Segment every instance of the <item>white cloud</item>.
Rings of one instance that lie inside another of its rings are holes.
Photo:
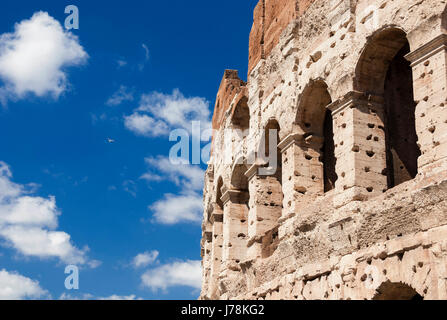
[[[108,297],[99,298],[96,300],[102,300],[119,301],[126,301],[141,300],[141,299],[136,297],[136,295],[122,296],[117,295],[113,295]]]
[[[143,50],[144,48],[145,54],[145,60],[148,61],[149,59],[149,50],[147,45],[143,43],[142,46]]]
[[[179,129],[184,129],[191,132],[192,121],[200,121],[202,129],[210,129],[210,116],[209,103],[206,99],[199,97],[186,97],[176,88],[172,94],[165,94],[156,92],[142,96],[139,108],[136,109],[132,115],[125,117],[125,126],[136,134],[151,137],[155,137],[168,135],[170,130]]]
[[[203,189],[205,172],[198,166],[190,165],[186,163],[172,163],[169,158],[163,157],[156,158],[146,158],[145,161],[150,168],[151,169],[156,169],[160,172],[166,175],[167,178],[172,181],[178,186],[187,186],[194,190],[199,190]],[[160,176],[151,172],[149,172],[144,174],[141,178],[148,181],[161,181],[162,179]]]
[[[156,261],[159,255],[158,251],[155,250],[150,252],[146,252],[139,254],[133,259],[132,264],[135,268],[139,268],[148,266]]]
[[[201,261],[196,261],[188,260],[184,262],[181,261],[170,264],[163,265],[154,269],[149,270],[141,276],[143,286],[148,287],[154,291],[161,290],[159,289],[166,291],[169,287],[184,286],[191,287],[195,289],[201,289],[202,273]]]
[[[99,261],[89,261],[86,255],[88,248],[78,249],[72,244],[70,235],[64,232],[55,230],[58,225],[58,218],[61,213],[57,208],[55,198],[51,196],[47,199],[35,196],[30,196],[26,186],[19,185],[11,181],[12,175],[8,165],[0,161],[0,236],[6,240],[6,244],[26,256],[42,258],[59,258],[63,263],[74,264],[86,264],[93,268],[99,265]]]
[[[96,297],[93,295],[88,293],[75,296],[67,293],[63,293],[59,298],[59,300],[72,300],[70,301],[77,300],[84,300],[82,301],[91,300],[111,300],[122,301],[129,300],[127,301],[136,300],[141,300],[141,298],[137,298],[137,296],[135,295],[121,296],[123,295],[113,295],[106,297]]]
[[[140,63],[138,66],[138,68],[140,72],[144,70],[146,63],[149,61],[150,55],[149,49],[147,45],[143,43],[142,45],[143,51],[144,49],[145,57],[144,62]]]
[[[145,114],[134,113],[134,114],[125,117],[125,124],[126,128],[138,135],[142,136],[153,137],[161,136],[169,134],[169,128],[165,123],[161,121],[157,121],[157,120]]]
[[[123,59],[118,59],[116,62],[118,66],[118,68],[120,68],[124,67],[129,63]]]
[[[202,219],[203,211],[203,196],[194,192],[193,193],[177,195],[171,194],[165,194],[164,198],[156,202],[148,208],[153,212],[154,222],[167,225],[171,225],[185,222],[200,223]]]
[[[120,86],[120,88],[107,100],[106,105],[111,106],[116,106],[120,105],[124,102],[128,101],[132,101],[134,100],[134,96],[132,92],[130,92],[126,86]]]
[[[45,12],[37,12],[28,20],[24,20],[17,24],[13,33],[5,33],[0,36],[0,77],[5,84],[1,89],[1,99],[5,102],[10,99],[20,99],[31,93],[39,97],[50,95],[57,99],[68,87],[66,68],[70,66],[77,66],[86,62],[88,55],[80,44],[78,38],[70,32],[64,30],[60,23]]]
[[[11,273],[4,270],[0,270],[0,300],[14,300],[33,299],[37,299],[48,294],[47,291],[43,290],[40,286],[38,282],[23,276],[17,273]]]

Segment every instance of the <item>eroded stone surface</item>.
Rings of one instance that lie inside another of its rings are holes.
[[[239,79],[236,71],[226,71],[217,97],[213,125],[214,129],[212,157],[205,178],[203,237],[202,241],[203,277],[201,299],[447,299],[447,5],[445,0],[261,0],[255,10],[250,42],[249,74],[247,83]],[[278,129],[277,170],[271,176],[260,175],[258,169],[266,165],[259,159],[259,147],[268,128]],[[248,161],[253,154],[258,154],[254,163]],[[227,129],[239,129],[230,134]]]

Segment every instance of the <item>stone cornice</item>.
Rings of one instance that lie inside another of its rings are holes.
[[[335,101],[327,106],[326,108],[330,110],[333,116],[349,108],[355,108],[355,104],[361,102],[371,104],[377,104],[382,105],[384,101],[383,97],[378,95],[370,94],[357,91],[350,91],[343,97]]]
[[[282,151],[280,152],[283,153],[291,147],[292,145],[297,144],[303,141],[304,139],[304,135],[299,133],[295,133],[287,136],[278,144],[278,148]]]
[[[223,222],[223,212],[216,212],[212,214],[211,219],[212,223],[214,224],[216,222]]]
[[[238,203],[242,201],[240,200],[244,200],[244,196],[248,201],[248,192],[244,191],[236,190],[227,190],[221,199],[224,205],[225,205],[230,201],[233,203]]]
[[[211,231],[207,231],[204,233],[204,237],[206,241],[207,242],[212,242],[212,233]]]
[[[248,181],[249,181],[255,177],[258,173],[259,168],[265,167],[268,165],[268,161],[263,160],[259,158],[257,158],[257,159],[253,165],[249,166],[249,168],[245,173],[244,175],[247,177]]]
[[[405,56],[406,59],[411,62],[411,66],[413,67],[428,59],[437,53],[443,50],[447,50],[447,34],[441,34],[429,42],[410,53]]]
[[[258,170],[260,166],[259,164],[252,164],[254,165],[250,166],[246,173],[244,174],[248,179],[248,181],[252,180],[254,176],[256,176],[258,172]]]

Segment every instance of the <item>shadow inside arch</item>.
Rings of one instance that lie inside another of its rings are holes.
[[[375,296],[374,296],[372,300],[410,300],[417,301],[424,300],[424,297],[420,295],[417,291],[410,286],[406,285],[406,284],[387,281],[387,282],[382,283],[380,287],[376,290],[377,292]]]

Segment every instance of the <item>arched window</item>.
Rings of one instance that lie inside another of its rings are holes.
[[[300,104],[298,109],[297,122],[305,133],[306,147],[305,159],[308,163],[308,171],[301,173],[306,175],[309,181],[312,181],[314,185],[312,189],[314,193],[318,193],[327,192],[335,188],[335,184],[338,178],[336,171],[336,162],[334,140],[333,121],[331,111],[326,108],[332,101],[326,85],[323,81],[312,81],[303,92]]]
[[[233,113],[232,118],[232,122],[233,128],[238,129],[244,131],[249,129],[250,121],[250,113],[248,105],[248,98],[244,95],[239,101],[236,106]]]
[[[217,205],[219,210],[223,213],[223,207],[222,196],[223,180],[221,176],[218,180],[217,186],[216,189],[216,203]]]
[[[356,70],[356,90],[363,92],[368,95],[372,94],[383,97],[383,108],[382,112],[385,133],[386,155],[387,168],[384,172],[387,176],[389,189],[404,182],[412,179],[418,174],[418,159],[421,153],[417,143],[417,137],[415,125],[415,105],[413,93],[413,78],[410,63],[404,58],[411,50],[405,32],[395,28],[389,28],[374,35],[369,41],[363,52]]]
[[[377,293],[372,300],[412,300],[419,301],[424,299],[418,292],[411,287],[405,284],[401,283],[393,283],[389,281],[384,283],[377,289]]]

